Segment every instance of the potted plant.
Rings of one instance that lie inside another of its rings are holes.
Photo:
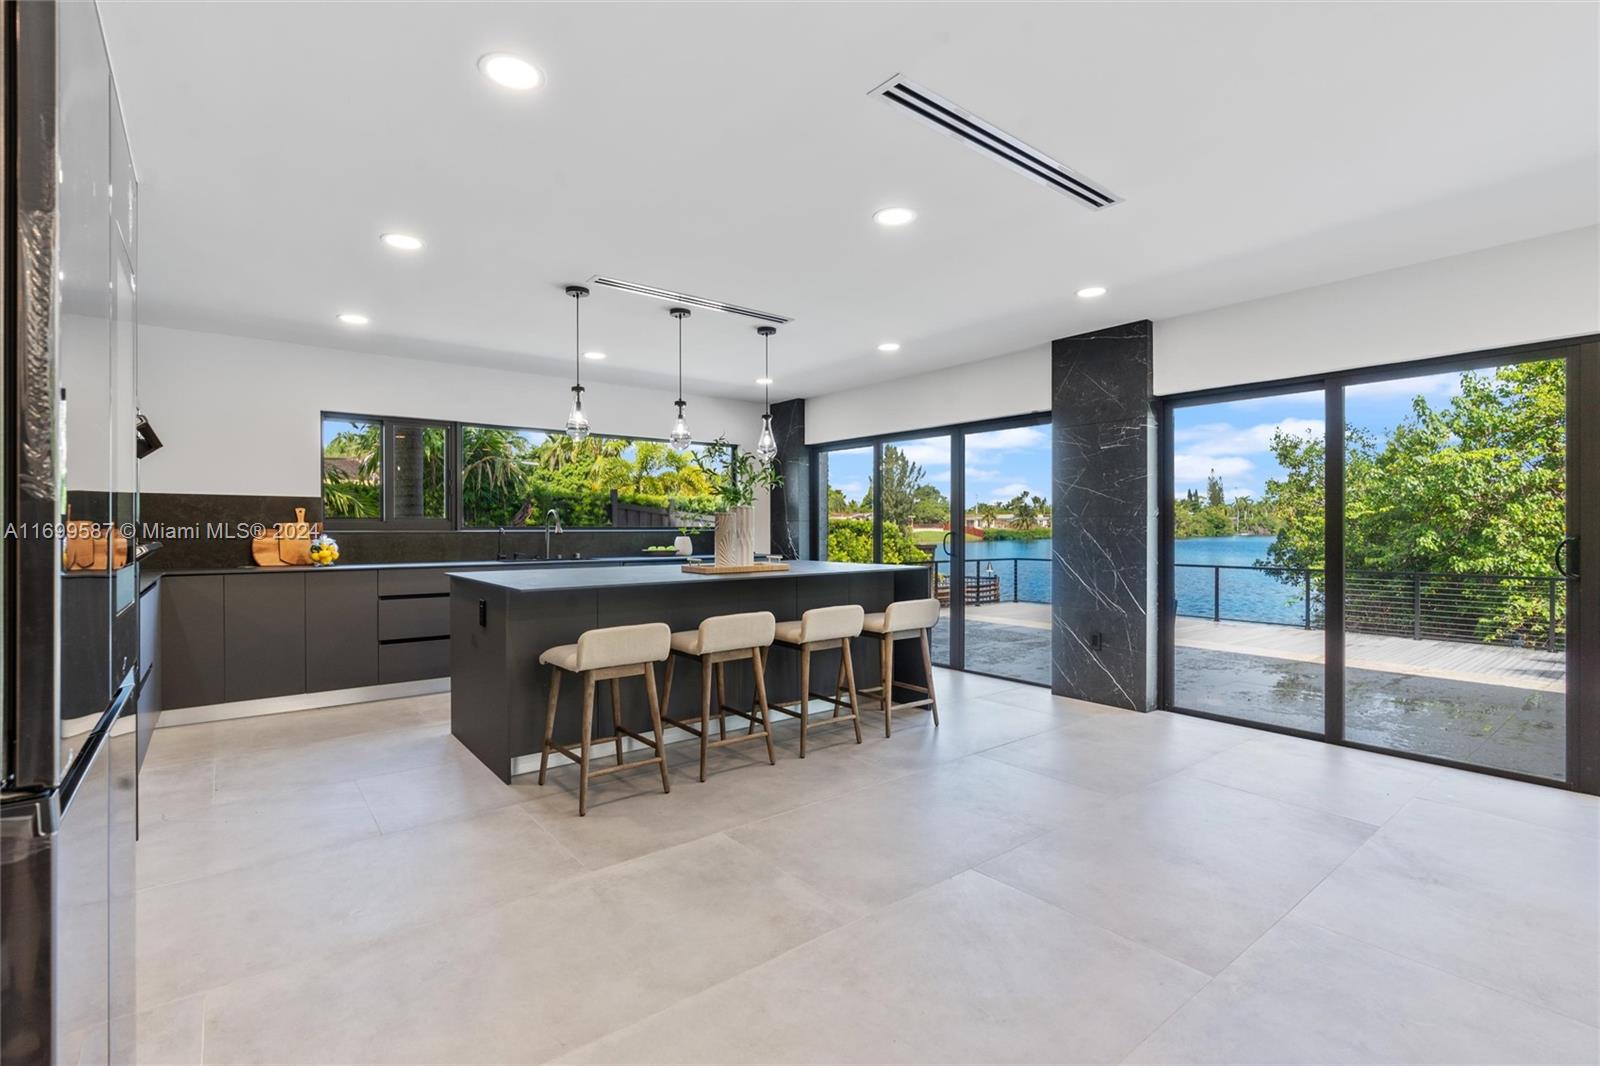
[[[773,464],[760,461],[754,454],[740,449],[722,436],[702,449],[701,466],[716,477],[716,494],[720,505],[715,524],[714,556],[716,566],[751,566],[754,562],[754,538],[753,507],[758,489],[775,490],[783,485],[782,475]]]

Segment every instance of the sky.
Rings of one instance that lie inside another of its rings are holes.
[[[1283,473],[1270,451],[1270,442],[1276,430],[1320,436],[1324,430],[1322,391],[1314,391],[1178,408],[1174,411],[1174,493],[1180,497],[1192,488],[1204,493],[1208,474],[1213,472],[1223,480],[1225,497],[1231,500],[1244,493],[1260,500],[1267,480]],[[1351,386],[1346,389],[1346,421],[1349,426],[1367,429],[1380,438],[1410,415],[1414,396],[1423,395],[1435,408],[1460,391],[1461,372],[1447,373]]]
[[[1024,492],[1050,498],[1051,438],[1048,424],[967,434],[966,441],[966,477],[969,508],[979,502],[1003,503]],[[850,500],[860,500],[869,489],[873,450],[869,447],[828,452],[828,487],[840,489]],[[937,486],[948,498],[950,491],[950,444],[947,436],[895,440],[887,443],[900,449],[925,470],[924,482]]]

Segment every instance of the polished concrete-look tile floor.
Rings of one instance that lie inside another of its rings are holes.
[[[1133,714],[1051,697],[1045,690],[940,670],[943,727],[909,712],[886,741],[875,713],[858,748],[847,727],[814,730],[808,759],[798,760],[796,725],[782,726],[777,767],[754,745],[714,752],[708,782],[695,780],[693,744],[672,746],[673,793],[662,796],[654,768],[598,780],[579,820],[572,768],[504,786],[448,736],[448,694],[159,731],[143,777],[138,943],[141,1058],[147,1062],[982,1062],[1597,1062],[1600,1051],[1600,805],[1592,798],[1170,714]]]

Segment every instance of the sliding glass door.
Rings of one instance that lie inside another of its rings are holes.
[[[926,565],[942,611],[931,638],[934,663],[1044,685],[1050,681],[1050,640],[1051,431],[1046,415],[957,426],[912,436],[887,436],[815,449],[817,557],[834,561]]]
[[[1355,743],[1558,780],[1565,778],[1568,583],[1556,567],[1556,553],[1567,533],[1566,359],[1553,358],[1346,385],[1344,389],[1344,735]]]
[[[1161,660],[1161,706],[1537,780],[1600,785],[1600,713],[1567,691],[1580,661],[1595,661],[1600,633],[1579,630],[1576,533],[1597,502],[1582,492],[1583,464],[1573,440],[1596,452],[1600,349],[1592,342],[1343,373],[1291,388],[1246,390],[1169,400],[1164,410]]]
[[[1174,706],[1319,735],[1324,732],[1325,698],[1324,537],[1324,391],[1318,388],[1179,407],[1172,414],[1173,576],[1176,610],[1173,638],[1173,696]]]

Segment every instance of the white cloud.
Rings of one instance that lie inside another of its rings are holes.
[[[1293,436],[1322,436],[1326,425],[1322,420],[1290,417],[1277,422],[1262,423],[1241,427],[1221,422],[1204,423],[1174,430],[1174,442],[1188,446],[1185,450],[1193,453],[1223,455],[1235,453],[1264,452],[1269,449],[1273,436],[1280,431]]]
[[[950,459],[950,449],[947,441],[941,443],[925,442],[914,442],[893,445],[911,461],[925,467],[948,466]]]
[[[846,482],[830,481],[828,486],[829,490],[837,489],[850,498],[859,498],[867,489],[867,485],[862,482],[852,481]]]
[[[1433,375],[1386,380],[1354,385],[1347,387],[1347,397],[1367,398],[1399,396],[1409,398],[1421,395],[1436,399],[1447,399],[1460,393],[1462,372],[1454,371]]]
[[[1042,492],[1038,492],[1025,483],[1011,483],[987,491],[980,500],[974,500],[974,502],[987,502],[999,504],[1005,503],[1019,495],[1026,493],[1044,496]]]
[[[1174,453],[1174,480],[1179,483],[1203,483],[1207,477],[1213,474],[1224,479],[1237,478],[1255,471],[1255,464],[1247,457],[1235,455],[1217,455],[1206,452],[1185,452]]]
[[[1018,427],[968,435],[966,439],[966,450],[968,454],[1038,448],[1048,448],[1050,441],[1049,430],[1045,427]]]

